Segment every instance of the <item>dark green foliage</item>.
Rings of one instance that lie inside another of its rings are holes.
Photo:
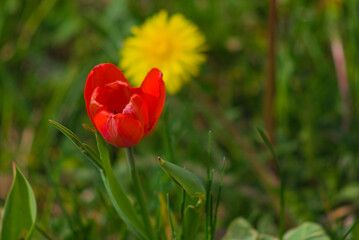
[[[271,162],[272,158],[256,133],[255,127],[263,128],[263,97],[267,60],[268,1],[212,0],[177,1],[111,0],[106,1],[0,0],[0,195],[5,200],[11,171],[11,162],[16,161],[20,168],[29,175],[38,206],[37,224],[47,233],[59,239],[96,239],[100,236],[128,239],[136,238],[118,217],[104,191],[98,174],[82,161],[83,155],[60,133],[47,122],[52,118],[77,133],[82,141],[89,143],[81,149],[91,157],[97,158],[91,147],[96,145],[93,135],[82,127],[83,123],[90,124],[83,98],[83,89],[87,75],[94,66],[103,62],[119,63],[118,53],[124,39],[130,35],[130,29],[161,9],[167,9],[169,13],[180,12],[197,24],[207,38],[208,48],[208,61],[203,67],[200,75],[187,84],[179,94],[166,97],[166,111],[155,130],[135,148],[139,176],[145,185],[144,189],[150,213],[158,213],[158,193],[170,193],[170,209],[177,214],[172,221],[180,220],[182,193],[158,167],[156,157],[160,156],[199,175],[202,180],[206,180],[207,132],[212,130],[211,168],[215,169],[212,185],[215,194],[220,184],[221,161],[225,156],[227,161],[217,218],[217,239],[222,236],[232,220],[239,216],[246,218],[260,233],[277,234],[279,208],[278,173]],[[285,231],[305,221],[313,221],[321,224],[332,239],[342,238],[356,218],[359,205],[358,197],[359,141],[359,1],[347,0],[328,6],[329,0],[284,1],[278,1],[278,14],[275,101],[276,138],[273,145],[279,158],[285,162],[282,169],[286,177],[286,206]],[[340,93],[332,51],[333,39],[339,38],[343,46],[349,89],[349,105]],[[111,148],[109,152],[116,177],[130,196],[134,197],[123,151]],[[357,226],[352,232],[352,239],[359,239],[359,231]],[[42,235],[36,229],[32,232],[34,239],[42,239]],[[252,163],[260,163],[262,171]],[[0,201],[0,208],[4,207],[4,201]],[[214,193],[213,204],[218,199]],[[68,226],[69,218],[73,229]]]

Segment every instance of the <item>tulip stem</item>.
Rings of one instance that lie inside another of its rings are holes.
[[[149,214],[144,200],[143,188],[142,187],[139,180],[138,174],[135,163],[133,149],[132,147],[129,147],[125,148],[127,158],[130,169],[131,175],[135,190],[136,197],[139,204],[143,221],[145,227],[150,237],[150,239],[156,239],[155,236],[150,220]]]

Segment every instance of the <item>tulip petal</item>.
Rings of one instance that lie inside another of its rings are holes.
[[[111,144],[117,147],[128,147],[136,145],[144,136],[144,129],[142,125],[139,120],[133,118],[132,116],[120,113],[116,114],[106,111],[100,111],[94,118],[94,123],[96,127],[103,137]]]
[[[124,108],[130,101],[132,93],[131,91],[131,87],[119,81],[117,81],[112,83],[106,84],[103,88],[103,90],[96,100],[101,104],[106,106],[109,112],[120,113],[122,112]]]
[[[137,119],[141,122],[142,126],[147,126],[149,121],[148,110],[147,104],[146,104],[141,96],[137,94],[134,94],[131,98],[130,103],[126,105],[126,106],[123,111],[123,114],[126,114],[131,116],[136,119]]]
[[[140,140],[151,132],[157,123],[163,108],[166,94],[161,72],[157,69],[152,69],[147,75],[140,88],[132,88],[120,70],[114,64],[100,64],[93,69],[88,76],[84,92],[87,111],[92,122],[97,129],[108,142],[117,147],[127,147],[136,145]]]
[[[102,88],[101,87],[97,87],[94,91],[91,97],[90,103],[87,109],[88,110],[88,114],[92,122],[94,123],[92,115],[93,116],[94,116],[99,112],[107,109],[106,106],[103,105],[97,101],[97,99],[100,94],[102,90]]]
[[[109,63],[103,63],[105,64],[100,64],[94,67],[88,76],[86,82],[84,94],[86,105],[89,114],[89,106],[92,94],[97,87],[102,87],[107,84],[118,81],[123,83],[129,86],[129,84],[122,72],[114,65]]]
[[[153,68],[147,75],[140,88],[143,94],[143,98],[147,104],[149,112],[149,123],[145,131],[145,135],[152,131],[158,121],[160,116],[163,109],[164,104],[166,95],[165,85],[162,78],[163,76],[160,70]]]
[[[126,105],[130,102],[131,96],[131,87],[119,81],[111,83],[95,88],[90,101],[88,108],[88,112],[90,116],[92,122],[93,122],[93,118],[99,111],[106,110],[110,112],[117,113],[121,113]]]

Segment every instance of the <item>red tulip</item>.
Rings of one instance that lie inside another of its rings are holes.
[[[84,94],[88,115],[96,128],[107,141],[111,144],[118,147],[129,147],[138,144],[140,140],[149,134],[154,128],[160,117],[164,105],[165,97],[165,86],[162,77],[162,73],[156,68],[152,69],[147,75],[139,88],[135,87],[131,87],[121,71],[114,64],[105,63],[94,67],[88,76],[86,83]]]

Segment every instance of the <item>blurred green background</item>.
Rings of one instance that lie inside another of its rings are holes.
[[[268,87],[265,83],[268,78],[268,57],[269,1],[227,0],[222,1],[206,0],[181,1],[119,0],[61,0],[0,0],[0,204],[2,208],[11,180],[11,161],[15,161],[26,174],[35,192],[38,206],[38,225],[55,239],[134,239],[110,205],[97,174],[70,142],[47,122],[51,118],[70,128],[85,141],[95,146],[93,136],[82,127],[82,123],[90,123],[83,98],[83,90],[87,75],[95,65],[105,62],[118,63],[122,41],[130,35],[130,29],[164,8],[170,13],[181,13],[196,24],[206,37],[209,48],[208,59],[199,76],[195,78],[176,95],[167,97],[165,110],[156,129],[135,148],[139,170],[144,181],[150,208],[154,211],[158,205],[158,193],[171,193],[174,211],[181,209],[176,196],[181,193],[160,170],[156,160],[157,155],[190,169],[205,180],[205,164],[207,153],[208,131],[212,131],[211,157],[215,175],[215,190],[218,186],[223,156],[227,159],[222,198],[219,210],[218,236],[223,235],[231,220],[239,216],[245,217],[262,232],[275,234],[278,223],[278,175],[269,153],[262,142],[255,128],[265,128],[264,113],[266,104],[263,97]],[[273,130],[274,145],[282,162],[285,173],[287,215],[286,228],[292,227],[306,220],[320,222],[333,239],[340,237],[356,218],[359,205],[359,146],[359,2],[355,0],[277,0],[277,9],[275,62],[274,107],[272,113],[275,122]],[[111,149],[119,180],[131,194],[130,179],[123,151]],[[354,230],[353,239],[359,239],[359,230]],[[41,240],[41,235],[36,231],[33,238]]]

